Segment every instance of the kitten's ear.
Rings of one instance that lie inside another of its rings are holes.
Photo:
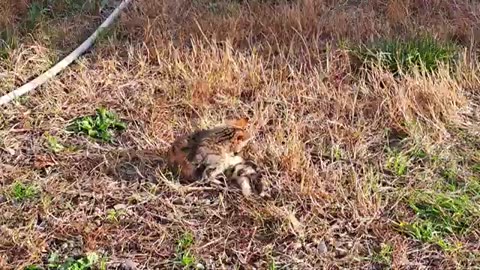
[[[248,124],[248,118],[244,118],[246,117],[232,120],[228,120],[227,123],[229,125],[238,128],[245,129]]]

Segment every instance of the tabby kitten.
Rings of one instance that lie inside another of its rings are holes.
[[[257,165],[253,161],[249,160],[244,160],[240,163],[239,163],[232,167],[226,172],[227,178],[234,180],[241,190],[243,195],[246,197],[250,196],[254,192],[263,197],[264,187],[261,177],[263,176]]]
[[[216,179],[228,169],[242,163],[244,159],[238,155],[247,144],[251,138],[246,130],[248,122],[247,118],[242,118],[228,121],[223,125],[208,129],[199,130],[189,134],[177,138],[172,144],[168,154],[167,162],[170,169],[173,173],[177,174],[182,182],[193,182],[198,180],[218,183],[220,182]]]

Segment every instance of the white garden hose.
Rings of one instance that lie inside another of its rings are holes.
[[[4,105],[21,96],[35,89],[62,71],[93,45],[94,42],[103,30],[111,25],[114,20],[119,14],[132,0],[123,0],[120,4],[109,16],[97,29],[94,33],[77,48],[66,57],[50,69],[33,80],[11,92],[1,97],[0,98],[0,105]]]

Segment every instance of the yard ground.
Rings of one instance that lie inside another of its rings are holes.
[[[224,0],[137,0],[86,55],[40,89],[0,109],[0,269],[87,269],[89,264],[102,269],[186,269],[402,269],[480,269],[480,79],[479,55],[480,27],[480,4],[474,1],[422,0],[361,1],[297,0],[230,1]],[[49,68],[87,38],[116,5],[108,1],[54,1],[4,0],[0,10],[0,95],[6,94]],[[211,190],[206,187],[180,186],[164,167],[164,152],[176,135],[221,122],[224,118],[249,116],[255,139],[244,154],[260,163],[269,186],[269,197],[244,199],[238,190]],[[100,107],[117,115],[94,116]],[[123,129],[112,133],[104,126],[95,124],[111,124]]]

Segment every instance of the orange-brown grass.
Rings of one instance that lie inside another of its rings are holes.
[[[187,232],[193,235],[192,256],[208,269],[319,269],[375,269],[385,267],[397,269],[441,269],[468,268],[478,263],[480,250],[475,240],[480,232],[478,225],[472,224],[470,234],[446,236],[445,240],[462,242],[462,247],[454,251],[443,250],[433,243],[423,243],[400,231],[396,222],[415,219],[407,199],[414,190],[433,190],[443,185],[442,170],[455,162],[459,182],[478,181],[479,175],[470,169],[478,161],[479,133],[479,70],[476,60],[480,5],[469,1],[342,1],[216,1],[140,0],[124,14],[111,34],[100,41],[93,51],[36,92],[3,108],[0,115],[0,269],[18,269],[31,264],[39,264],[53,252],[72,257],[92,251],[107,256],[109,267],[131,260],[143,269],[171,269],[178,257],[177,243]],[[176,135],[201,127],[213,126],[228,117],[250,116],[254,137],[246,156],[255,160],[265,169],[271,197],[263,199],[244,199],[240,192],[180,186],[164,167],[164,154]],[[380,38],[413,35],[418,32],[429,32],[444,40],[454,39],[465,46],[455,73],[445,67],[430,75],[414,72],[399,78],[380,67],[360,71],[340,42],[372,42]],[[1,66],[0,94],[49,66],[48,45],[26,39]],[[101,105],[117,112],[128,124],[127,130],[116,138],[117,144],[101,143],[64,131],[70,120],[91,113]],[[11,199],[10,190],[15,181],[36,184],[40,191],[38,197],[20,202]],[[400,151],[410,158],[405,174],[398,173],[390,165],[390,150]],[[53,154],[45,133],[55,136],[66,149]],[[115,220],[107,218],[112,209],[123,213]],[[419,148],[428,156],[420,160],[412,153]],[[73,29],[75,21],[64,21],[66,29]]]

